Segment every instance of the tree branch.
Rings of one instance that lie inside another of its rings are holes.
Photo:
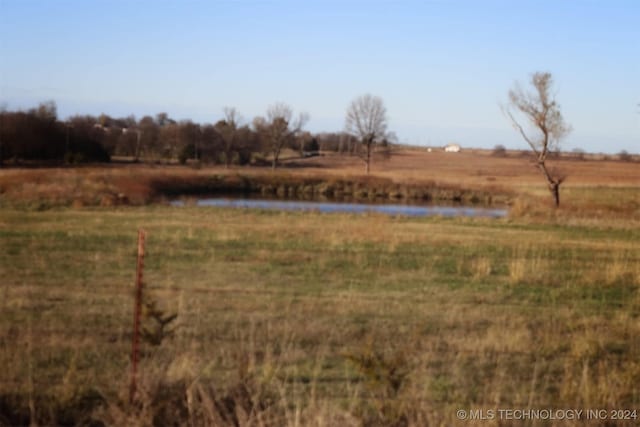
[[[520,133],[525,140],[530,146],[538,158],[539,158],[539,153],[533,141],[531,141],[520,124],[517,122],[513,116],[510,111],[506,110],[505,112],[509,117],[511,121],[513,127],[520,132]]]

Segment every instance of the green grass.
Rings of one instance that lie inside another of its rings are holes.
[[[145,279],[148,293],[168,312],[178,313],[176,333],[158,348],[144,347],[142,382],[148,392],[187,382],[190,392],[217,397],[241,383],[270,405],[279,418],[272,425],[303,423],[317,425],[402,422],[456,424],[455,409],[496,407],[633,408],[640,406],[640,247],[637,228],[609,228],[605,221],[590,226],[559,221],[533,224],[520,220],[397,218],[375,215],[264,212],[188,207],[151,206],[142,208],[26,211],[0,210],[1,343],[0,396],[28,415],[29,394],[41,423],[61,419],[42,396],[54,396],[60,407],[75,408],[77,398],[97,391],[108,403],[100,409],[87,404],[93,417],[114,424],[143,421],[144,411],[124,405],[128,382],[137,228],[148,231]],[[408,373],[397,390],[389,387],[388,369]]]

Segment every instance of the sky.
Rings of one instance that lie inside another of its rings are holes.
[[[527,146],[500,109],[508,103],[507,94],[517,81],[525,87],[533,71],[548,71],[554,76],[554,93],[565,118],[574,130],[561,144],[564,150],[580,149],[591,152],[640,152],[640,0],[425,0],[421,1],[397,0],[209,0],[0,0],[0,104],[7,109],[28,109],[45,100],[56,100],[59,118],[82,114],[140,117],[166,111],[174,119],[188,119],[209,124],[221,119],[225,105],[235,107],[247,123],[278,101],[287,103],[296,111],[309,113],[308,131],[342,131],[347,107],[355,97],[368,93],[381,97],[387,108],[390,129],[402,143],[439,146],[453,141],[465,147],[491,148],[499,144],[515,149]]]

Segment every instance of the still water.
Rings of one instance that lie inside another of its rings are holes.
[[[437,206],[433,205],[427,206],[392,204],[373,204],[351,203],[319,202],[251,199],[215,198],[196,199],[196,205],[206,207],[223,207],[253,209],[262,209],[296,211],[313,211],[327,213],[343,212],[350,213],[378,213],[390,215],[415,216],[438,216],[453,217],[457,216],[499,218],[507,216],[507,210],[503,209],[457,206]],[[171,204],[178,206],[184,205],[183,201],[175,201]]]

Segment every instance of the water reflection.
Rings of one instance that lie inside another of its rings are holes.
[[[314,211],[326,213],[344,212],[349,213],[380,213],[390,215],[417,216],[438,216],[453,217],[458,216],[499,218],[507,216],[507,209],[499,209],[457,206],[426,206],[391,204],[372,204],[350,203],[292,201],[253,199],[210,198],[196,199],[196,205],[206,207],[228,207],[235,208],[298,211]],[[171,204],[179,206],[184,205],[184,201],[176,201]]]

